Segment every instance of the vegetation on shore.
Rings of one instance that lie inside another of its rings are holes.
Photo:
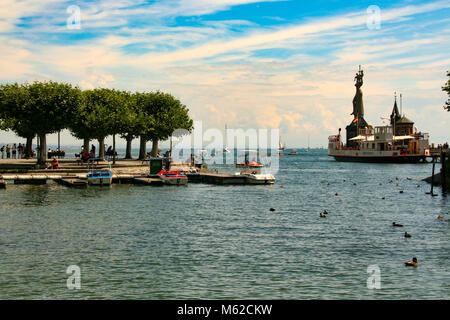
[[[447,92],[449,99],[447,100],[445,105],[444,108],[445,109],[448,111],[450,111],[450,79],[449,79],[445,85],[442,88],[443,91]],[[447,76],[450,78],[450,71],[447,71]]]
[[[83,140],[84,149],[89,150],[89,142],[94,139],[99,141],[99,157],[105,157],[104,142],[106,137],[113,136],[113,150],[115,150],[115,137],[118,135],[127,140],[127,149],[126,158],[131,158],[131,144],[133,139],[140,137],[141,143],[140,160],[146,156],[146,142],[153,141],[152,154],[156,155],[158,148],[158,141],[168,139],[176,129],[183,129],[190,133],[193,128],[193,120],[188,116],[189,109],[177,99],[168,93],[156,92],[133,92],[102,88],[84,91],[69,84],[50,81],[44,82],[37,81],[32,83],[17,83],[0,85],[0,130],[12,130],[17,135],[26,139],[25,157],[30,157],[32,149],[32,140],[36,135],[39,140],[39,163],[45,163],[47,155],[46,135],[65,129],[69,129],[74,137]]]

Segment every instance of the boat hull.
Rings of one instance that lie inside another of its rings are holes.
[[[88,184],[91,185],[111,185],[112,183],[112,177],[96,177],[94,178],[88,178]]]
[[[248,184],[259,185],[263,185],[274,184],[275,182],[275,180],[269,179],[255,179],[247,177],[247,182]]]
[[[168,185],[186,185],[188,182],[187,176],[186,178],[169,178],[161,177],[161,181],[162,179],[164,183]]]
[[[352,162],[375,163],[422,163],[426,162],[426,156],[385,156],[347,156],[342,156],[332,155],[336,161],[343,162]]]

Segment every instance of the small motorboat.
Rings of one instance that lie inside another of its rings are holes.
[[[288,155],[298,155],[298,152],[292,151],[294,152],[289,152]]]
[[[188,179],[186,175],[180,171],[179,170],[165,171],[163,170],[158,173],[158,175],[162,181],[166,184],[171,185],[185,185],[188,183]]]
[[[93,170],[88,172],[87,176],[87,180],[89,185],[111,185],[112,181],[112,173],[111,171],[107,169],[102,169],[104,170]]]
[[[243,171],[239,173],[234,174],[236,175],[245,176],[248,183],[251,184],[273,184],[275,183],[275,179],[274,175],[270,174],[265,174],[255,171]]]
[[[256,168],[264,167],[264,165],[259,163],[255,161],[252,161],[248,163],[237,163],[236,166],[237,167]]]

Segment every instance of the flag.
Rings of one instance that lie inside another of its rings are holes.
[[[358,116],[356,116],[353,121],[352,123],[354,123],[358,121]]]

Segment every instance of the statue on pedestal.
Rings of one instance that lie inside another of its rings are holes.
[[[361,71],[361,66],[359,66],[359,70],[356,74],[355,79],[356,94],[353,100],[353,111],[354,112],[350,113],[356,117],[363,117],[364,115],[363,96],[361,88],[363,84],[363,78],[364,74],[362,69]]]

